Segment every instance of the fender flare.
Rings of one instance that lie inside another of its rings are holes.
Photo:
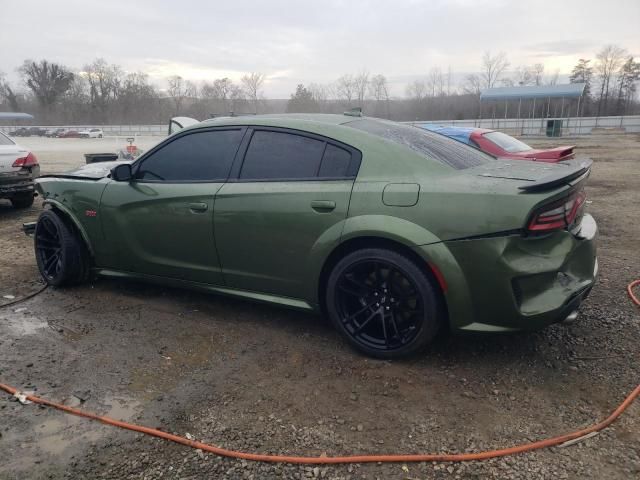
[[[94,250],[87,233],[82,224],[78,221],[76,217],[70,209],[62,203],[56,200],[50,198],[43,201],[43,205],[49,205],[54,208],[60,211],[74,226],[80,234],[88,250],[91,257],[94,257]]]
[[[309,269],[313,281],[306,295],[312,304],[319,304],[320,300],[318,295],[322,273],[325,266],[337,250],[347,242],[361,238],[373,238],[392,241],[413,250],[422,245],[441,243],[441,240],[429,231],[414,223],[401,218],[384,215],[361,215],[363,216],[350,217],[328,229],[316,242],[311,249]]]

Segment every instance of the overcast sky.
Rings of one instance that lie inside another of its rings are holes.
[[[65,0],[61,2],[21,0],[0,0],[0,69],[17,81],[15,70],[26,58],[55,60],[77,70],[97,57],[119,64],[127,71],[144,71],[159,87],[164,87],[164,78],[176,74],[195,81],[208,80],[226,76],[236,80],[251,70],[266,73],[265,96],[272,98],[287,98],[298,83],[328,83],[345,73],[354,73],[365,69],[372,73],[383,73],[391,80],[391,95],[402,96],[407,81],[427,74],[432,67],[440,67],[444,72],[450,66],[457,78],[479,69],[482,53],[486,50],[506,52],[513,67],[540,62],[545,64],[546,73],[568,73],[579,57],[593,58],[597,50],[607,43],[615,43],[625,47],[633,54],[640,55],[640,0],[467,0],[323,1],[159,0]]]

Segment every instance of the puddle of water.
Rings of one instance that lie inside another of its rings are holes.
[[[15,465],[9,462],[9,467],[19,469],[29,468],[43,460],[43,456],[57,459],[62,462],[74,455],[82,452],[91,443],[97,442],[113,433],[116,429],[88,419],[67,414],[59,411],[51,410],[51,416],[33,425],[28,436],[22,436],[16,431],[10,430],[3,435],[2,441],[17,448],[19,452],[19,458],[14,458]],[[130,420],[139,410],[140,402],[133,400],[115,397],[107,397],[101,402],[102,408],[81,405],[78,408],[108,416],[120,420]]]
[[[113,398],[107,398],[104,402],[108,409],[104,415],[115,419],[125,421],[133,417],[138,411],[140,406],[140,402],[131,399]]]
[[[15,313],[11,312],[11,313],[4,315],[0,318],[0,327],[4,327],[8,329],[9,333],[15,335],[20,336],[33,335],[48,327],[48,323],[40,319],[21,312],[19,313]]]

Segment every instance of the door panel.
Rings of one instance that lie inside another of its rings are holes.
[[[216,195],[214,222],[216,241],[226,284],[231,287],[298,298],[304,298],[308,291],[305,287],[309,281],[307,276],[311,250],[325,232],[333,229],[323,241],[337,243],[342,229],[341,223],[346,219],[353,180],[333,180],[329,181],[287,181],[232,183],[225,184]]]
[[[222,284],[219,259],[215,248],[213,232],[213,199],[223,183],[177,183],[173,184],[132,182],[110,182],[102,197],[100,214],[106,244],[111,246],[107,267],[152,275],[164,276],[204,283]]]

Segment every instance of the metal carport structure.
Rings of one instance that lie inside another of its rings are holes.
[[[569,84],[538,86],[497,87],[486,89],[481,91],[480,100],[481,104],[492,101],[499,102],[505,101],[504,118],[507,118],[508,112],[508,106],[510,101],[518,101],[518,113],[516,118],[521,119],[521,114],[522,100],[533,100],[533,105],[529,118],[535,118],[536,106],[536,101],[540,99],[547,100],[547,111],[545,117],[550,117],[550,111],[551,99],[562,99],[562,103],[560,117],[564,117],[564,107],[566,99],[577,99],[577,104],[575,116],[579,116],[581,99],[586,85],[583,83],[569,83]],[[571,116],[570,113],[566,116]]]

